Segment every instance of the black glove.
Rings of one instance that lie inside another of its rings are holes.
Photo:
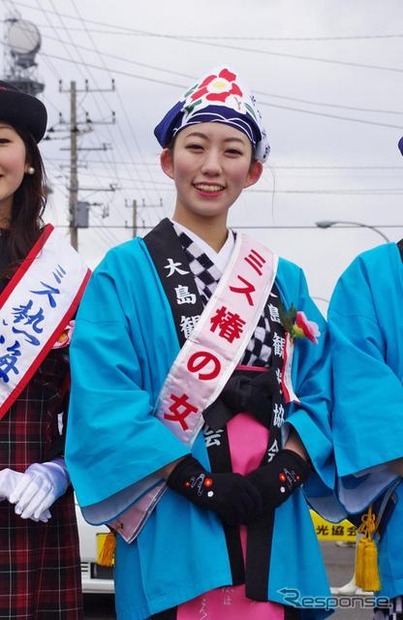
[[[233,526],[248,522],[257,516],[262,511],[262,506],[260,492],[242,475],[235,473],[212,473],[205,470],[200,463],[193,456],[189,455],[177,464],[167,480],[167,486],[185,497],[198,506],[215,512],[225,524]]]
[[[275,508],[282,504],[293,492],[293,491],[307,480],[311,469],[307,461],[306,461],[294,451],[287,449],[283,449],[277,453],[271,462],[256,469],[247,475],[246,477],[256,488],[260,492],[263,508]]]

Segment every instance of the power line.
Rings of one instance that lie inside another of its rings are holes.
[[[291,111],[298,112],[315,116],[319,116],[323,117],[330,118],[369,125],[398,129],[402,130],[403,126],[403,123],[399,125],[368,120],[351,117],[346,117],[339,115],[322,112],[318,112],[299,108],[266,102],[259,99],[259,105],[262,106],[272,107]]]
[[[377,113],[403,115],[403,110],[389,110],[363,107],[316,101],[264,92],[255,90],[255,94],[280,99],[317,106],[351,110],[368,113]],[[102,51],[102,55],[96,50],[102,61],[106,58],[122,62],[168,74],[183,77],[187,79],[192,79],[192,75],[178,72],[133,60],[133,59],[112,54]],[[91,48],[87,46],[79,45],[76,41],[74,47],[85,52],[94,51],[95,45]],[[52,37],[47,35],[48,39],[64,44],[70,44],[57,37]],[[92,41],[90,31],[84,27],[83,31],[87,32]],[[104,62],[103,63],[105,70],[109,71]]]
[[[403,193],[403,188],[392,189],[384,188],[380,189],[374,188],[376,189],[309,189],[305,190],[301,189],[276,189],[274,194],[305,195],[331,195],[366,196],[378,196],[394,195],[401,196]],[[158,192],[174,192],[175,190],[174,186],[168,182],[166,184],[166,188],[164,182],[157,182],[160,186]],[[250,187],[246,190],[248,194],[268,194],[272,189],[259,189]],[[125,186],[125,189],[129,189],[131,186]],[[152,188],[143,188],[146,189],[154,189]]]
[[[265,55],[296,60],[305,60],[335,65],[348,66],[358,68],[372,69],[391,72],[403,73],[403,69],[396,67],[388,67],[377,65],[338,60],[312,56],[297,54],[292,54],[284,52],[277,52],[266,50],[261,50],[253,48],[234,46],[218,43],[211,43],[204,41],[197,41],[198,44],[211,47],[215,47],[234,50],[234,51],[249,52],[261,55]],[[191,42],[195,41],[185,36],[160,35],[160,38],[164,38]]]
[[[402,125],[393,124],[352,117],[347,117],[335,114],[330,114],[323,112],[308,110],[295,107],[276,104],[265,101],[260,101],[261,105],[280,108],[285,110],[314,115],[315,116],[322,116],[334,119],[397,129],[401,129]],[[313,101],[262,92],[257,91],[257,94],[268,97],[272,97],[316,106],[327,107],[333,107],[339,109],[347,109],[367,113],[401,114],[403,112],[392,110],[380,110]],[[100,55],[98,50],[96,50],[103,63],[103,67],[92,63],[85,62],[80,54],[79,62],[72,58],[70,51],[70,46],[64,48],[68,50],[70,58],[62,58],[56,55],[52,55],[43,53],[42,55],[47,57],[66,61],[75,64],[79,64],[81,72],[83,64],[89,69],[95,69],[99,70],[110,71],[104,61],[104,55]],[[166,85],[185,88],[185,86],[159,79],[152,78],[149,76],[142,76],[118,69],[114,72],[134,78]],[[403,69],[385,67],[381,67],[374,65],[359,65],[359,63],[347,63],[344,61],[336,61],[332,59],[328,59],[299,56],[293,56],[303,59],[316,60],[326,62],[346,64],[368,68],[382,69],[403,72]],[[106,54],[106,56],[137,65],[178,76],[189,78],[188,74],[182,74],[163,69],[159,67],[155,67],[120,57]],[[171,35],[158,35],[155,33],[150,33],[156,36],[169,39],[174,38],[182,41],[188,41],[190,37],[179,37]],[[261,54],[266,54],[279,53],[256,49],[240,48],[241,51],[249,51]],[[62,23],[64,28],[68,35],[72,44],[73,40],[67,27]],[[78,45],[74,42],[74,46],[76,50],[83,49],[90,49]],[[56,11],[53,11],[58,17],[61,22],[63,15]],[[83,25],[92,21],[79,18]],[[64,16],[68,19],[72,16]],[[62,41],[58,40],[58,42],[65,43]]]
[[[365,113],[388,114],[403,115],[403,110],[389,110],[363,107],[316,101],[270,93],[259,91],[255,91],[255,95],[261,95],[267,97],[271,97],[310,105],[356,111]],[[122,62],[168,74],[183,77],[187,79],[193,79],[191,75],[178,72],[144,63],[128,58],[105,52],[101,54],[96,50],[103,63],[103,67],[106,71],[110,71],[103,59],[108,58]],[[76,41],[74,44],[75,49],[87,52],[89,51],[94,52],[95,46],[91,48],[86,46],[80,45]],[[52,37],[47,35],[48,39],[64,44],[69,45],[69,43],[57,37]],[[87,28],[83,28],[83,31],[87,32]],[[88,34],[91,39],[89,30]]]
[[[230,228],[237,229],[268,229],[303,230],[305,229],[310,230],[319,230],[316,225],[243,225],[231,224]],[[403,228],[403,224],[377,224],[370,227],[383,228],[388,228],[399,229]],[[106,226],[91,226],[91,228],[102,228],[124,229],[131,230],[131,227],[126,225],[110,225]],[[352,229],[356,230],[358,229],[350,225],[342,225],[338,226],[339,230],[343,228],[351,230]],[[137,229],[150,229],[154,227],[154,225],[137,225]],[[68,228],[68,225],[56,225],[57,228]]]
[[[194,38],[199,38],[208,39],[212,38],[216,39],[255,40],[284,41],[311,41],[346,40],[353,40],[387,38],[402,38],[403,34],[397,33],[393,34],[382,34],[360,35],[344,35],[325,37],[270,37],[266,36],[262,37],[250,36],[228,36],[194,35]],[[96,25],[116,28],[118,30],[141,36],[159,36],[154,33],[145,32],[130,28],[126,26],[114,25],[100,21],[87,19],[88,23]],[[8,0],[12,6],[16,5],[35,10],[39,10],[29,4],[16,0]],[[61,16],[69,19],[82,21],[81,19],[67,14],[62,14]],[[47,11],[53,13],[56,11]],[[55,13],[59,15],[60,12]]]
[[[392,128],[401,130],[403,127],[403,122],[401,125],[397,125],[362,119],[352,117],[348,117],[309,110],[265,102],[260,100],[258,105],[273,107],[286,110],[291,111],[340,120],[370,125],[375,126]],[[117,74],[162,85],[166,85],[184,89],[186,86],[175,83],[140,75],[117,69],[114,69],[114,73]],[[82,62],[64,58],[53,54],[47,54],[43,52],[40,55],[74,64],[82,66]],[[110,71],[110,69],[91,63],[86,62],[85,65],[87,68],[91,68],[103,71]],[[403,69],[398,71],[403,72]]]
[[[271,107],[318,116],[351,122],[396,129],[403,129],[403,123],[398,125],[350,117],[303,109],[271,103],[259,100],[259,105]],[[114,73],[149,82],[185,89],[185,85],[140,75],[117,69],[114,69]],[[81,66],[82,68],[83,62],[58,56],[54,54],[47,54],[43,52],[40,55]],[[111,72],[109,68],[91,63],[85,62],[85,67],[105,71]],[[398,71],[403,73],[403,69]]]
[[[350,110],[355,111],[367,113],[373,113],[392,114],[403,115],[403,110],[387,110],[381,109],[365,108],[357,106],[351,106],[340,104],[321,102],[314,101],[300,98],[286,96],[263,92],[255,91],[255,94],[278,99],[282,99],[310,105],[333,108]]]
[[[58,40],[63,46],[71,60],[75,63],[75,59],[70,51],[73,50],[79,62],[79,69],[83,78],[85,75],[84,71],[86,64],[84,58],[80,51],[80,47],[76,45],[74,40],[72,37],[68,27],[65,23],[63,16],[56,9],[53,0],[49,0],[55,10],[51,12],[56,15],[63,31],[67,33],[69,39],[69,43],[60,38]],[[83,103],[89,92],[94,92],[94,89],[91,90],[87,89],[85,91],[81,91],[82,95],[81,102],[77,102],[77,106],[84,111],[83,107]],[[113,176],[117,176],[117,165],[113,166],[111,162],[105,157],[102,164],[108,166],[113,170]],[[109,243],[114,244],[118,242],[118,239],[109,233],[107,233]],[[100,116],[102,114],[96,98],[95,102]],[[93,177],[100,179],[94,171]],[[96,93],[101,92],[101,90],[98,86]],[[112,142],[113,142],[113,137],[108,132]],[[102,95],[106,104],[106,99],[102,93]],[[48,12],[46,12],[46,16],[48,19]],[[102,124],[110,124],[105,122]],[[92,80],[96,83],[95,79]],[[76,11],[78,13],[77,8]]]
[[[112,79],[112,75],[107,67],[105,62],[104,55],[100,53],[91,34],[87,33],[90,41],[92,45],[91,51],[95,52],[106,70],[110,73],[110,76]],[[131,151],[128,146],[126,140],[125,135],[122,131],[118,122],[117,127],[128,155],[131,159]],[[77,7],[75,0],[71,0],[77,15],[79,18],[81,23],[86,27],[86,21],[82,17]],[[117,168],[116,158],[113,156],[113,162],[116,173],[117,178],[120,179],[120,175]],[[130,119],[127,118],[127,122],[134,135],[131,125]],[[106,97],[101,93],[104,103],[106,103]],[[126,200],[128,200],[130,196],[126,196]],[[122,100],[117,92],[120,101]],[[121,109],[124,109],[123,104]],[[141,156],[140,149],[139,151]],[[99,111],[99,105],[98,108]]]
[[[273,164],[267,165],[266,169],[273,167],[277,170],[346,170],[398,170],[402,171],[403,169],[402,165],[397,166],[373,165],[292,165]],[[123,160],[121,161],[115,161],[115,163],[126,165],[129,165],[153,167],[159,168],[160,166],[159,161],[151,162],[146,162],[133,160],[129,162]],[[103,163],[103,161],[101,160],[90,159],[90,163]],[[53,162],[66,161],[62,159],[53,158]]]

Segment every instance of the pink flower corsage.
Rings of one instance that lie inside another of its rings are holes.
[[[71,320],[66,326],[53,345],[53,349],[65,348],[70,345],[71,340],[74,328],[75,321]]]
[[[286,332],[290,333],[291,340],[298,338],[302,338],[306,337],[316,345],[320,336],[320,331],[318,326],[315,322],[308,320],[304,312],[296,310],[293,303],[287,312],[284,307],[280,306],[280,320]]]
[[[318,339],[320,335],[320,331],[318,326],[315,322],[308,320],[304,312],[302,311],[297,311],[296,316],[294,329],[295,333],[295,337],[306,337],[316,345],[318,343]]]

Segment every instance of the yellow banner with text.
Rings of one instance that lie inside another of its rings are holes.
[[[356,527],[351,522],[346,519],[338,523],[332,523],[327,521],[315,512],[316,511],[310,510],[318,539],[325,541],[336,541],[355,542],[356,534]]]

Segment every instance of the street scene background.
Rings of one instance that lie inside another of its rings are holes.
[[[175,188],[159,169],[159,147],[152,131],[165,112],[197,78],[225,62],[236,69],[256,94],[271,143],[271,154],[260,183],[244,192],[230,214],[230,223],[235,229],[245,231],[280,254],[304,267],[312,295],[325,315],[333,287],[340,273],[358,253],[388,240],[397,241],[403,237],[403,222],[401,214],[403,160],[396,145],[403,134],[403,53],[403,4],[398,0],[247,0],[203,0],[150,0],[145,3],[90,0],[0,0],[2,63],[1,79],[23,81],[35,87],[49,110],[48,133],[41,146],[48,174],[49,202],[45,218],[70,237],[92,269],[110,247],[146,232],[162,218],[172,214]],[[346,583],[352,576],[354,547],[322,542],[331,585],[335,587]],[[87,595],[86,618],[114,619],[112,595]],[[353,609],[338,609],[332,618],[366,620],[372,615],[358,605]]]
[[[3,21],[3,78],[24,74],[44,87],[39,94],[49,109],[49,132],[41,147],[45,158],[51,191],[47,218],[67,234],[75,233],[79,251],[93,268],[111,246],[142,234],[173,210],[174,190],[172,182],[159,170],[159,146],[152,131],[168,108],[200,77],[225,62],[235,68],[256,94],[271,144],[271,153],[260,183],[244,192],[232,210],[230,224],[304,267],[313,297],[324,314],[337,277],[357,253],[390,239],[396,241],[403,237],[401,210],[403,161],[396,145],[403,134],[403,53],[403,4],[398,0],[303,0],[232,0],[170,0],[151,0],[140,5],[122,0],[100,3],[95,0],[1,0],[0,15]],[[25,69],[16,63],[19,51],[35,48],[34,64]],[[72,169],[72,138],[76,138],[76,179]],[[316,226],[322,222],[338,222],[327,229]]]

